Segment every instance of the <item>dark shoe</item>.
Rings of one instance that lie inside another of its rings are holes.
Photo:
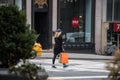
[[[52,66],[52,68],[56,68],[56,66]]]
[[[64,68],[68,67],[68,65],[63,65],[63,69]]]

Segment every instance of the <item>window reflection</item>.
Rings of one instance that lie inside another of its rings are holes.
[[[74,42],[84,42],[83,38],[84,36],[84,32],[73,32],[69,33],[66,33],[66,42],[71,42],[69,43]],[[63,36],[65,36],[64,34]]]
[[[84,16],[85,12],[85,0],[60,0],[60,27],[63,31],[63,35],[64,33],[63,37],[65,38],[66,42],[85,42],[85,32],[84,34],[85,29],[84,31],[85,27],[84,28],[85,24],[84,26],[85,23],[85,19],[84,21],[85,17],[84,18],[85,14]],[[78,27],[74,28],[72,24],[72,20],[74,17],[78,18],[79,22],[80,20],[80,25]]]

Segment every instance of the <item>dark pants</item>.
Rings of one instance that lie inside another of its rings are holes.
[[[54,48],[54,53],[52,61],[52,64],[55,64],[55,60],[58,55],[62,52],[62,47],[57,48],[59,47],[55,48],[57,47]]]
[[[54,54],[52,61],[52,64],[55,64],[55,60],[58,54]]]

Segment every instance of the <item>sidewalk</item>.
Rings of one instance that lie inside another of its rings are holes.
[[[114,58],[114,56],[110,56],[100,55],[94,54],[80,53],[68,53],[69,59],[75,59],[82,60],[80,59],[85,60],[110,60]],[[53,56],[53,52],[51,51],[43,51],[42,56],[37,58],[42,58],[43,60],[43,58],[47,59],[51,59]]]

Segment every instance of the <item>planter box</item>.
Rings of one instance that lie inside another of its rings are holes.
[[[104,78],[101,80],[112,80],[109,78]]]
[[[15,75],[10,73],[9,72],[7,68],[0,68],[0,80],[29,80],[27,77]],[[40,71],[42,72],[38,72],[39,77],[43,80],[47,80],[48,76],[47,72],[46,72]]]
[[[38,73],[39,77],[43,80],[47,80],[48,76],[48,73],[43,71],[39,72]]]

